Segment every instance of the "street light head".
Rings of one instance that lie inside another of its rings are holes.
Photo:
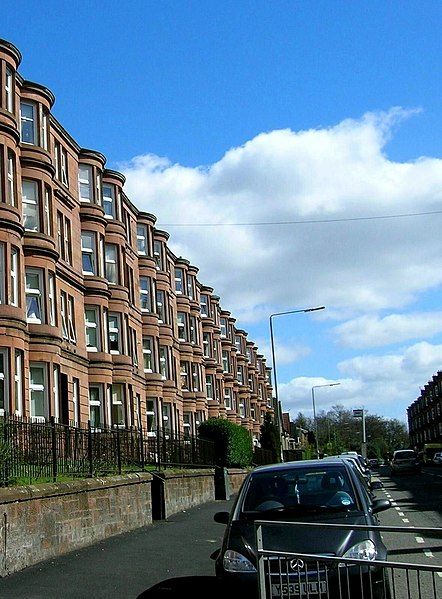
[[[325,306],[321,306],[319,307],[309,308],[304,310],[304,312],[311,312],[323,310],[325,309]]]

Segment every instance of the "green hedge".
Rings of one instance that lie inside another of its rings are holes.
[[[252,464],[253,450],[252,439],[250,434],[245,428],[226,419],[216,418],[210,418],[199,426],[198,432],[200,437],[213,441],[215,445],[215,457],[216,465],[224,467],[247,467]]]

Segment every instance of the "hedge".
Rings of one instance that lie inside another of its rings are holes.
[[[247,467],[252,464],[253,452],[253,448],[251,435],[245,428],[226,419],[218,418],[210,418],[199,425],[198,432],[200,437],[213,441],[215,445],[215,462],[217,466],[228,467]]]

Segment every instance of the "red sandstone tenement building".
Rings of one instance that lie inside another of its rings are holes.
[[[105,168],[106,158],[99,152],[81,148],[51,113],[55,98],[45,86],[27,81],[17,71],[21,58],[18,48],[0,39],[0,414],[10,413],[40,422],[52,416],[61,423],[121,426],[143,426],[153,435],[157,429],[194,435],[199,423],[211,416],[223,416],[243,425],[257,438],[264,413],[273,409],[270,369],[245,331],[235,328],[235,318],[222,307],[212,288],[198,280],[198,269],[183,258],[175,256],[168,247],[168,233],[155,228],[156,216],[138,210],[124,193],[124,175]]]

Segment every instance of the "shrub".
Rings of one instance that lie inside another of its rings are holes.
[[[250,466],[252,462],[253,452],[252,439],[250,434],[245,428],[226,419],[218,418],[210,418],[199,426],[198,432],[200,437],[210,440],[215,444],[215,462],[217,466],[226,467],[246,467]]]

